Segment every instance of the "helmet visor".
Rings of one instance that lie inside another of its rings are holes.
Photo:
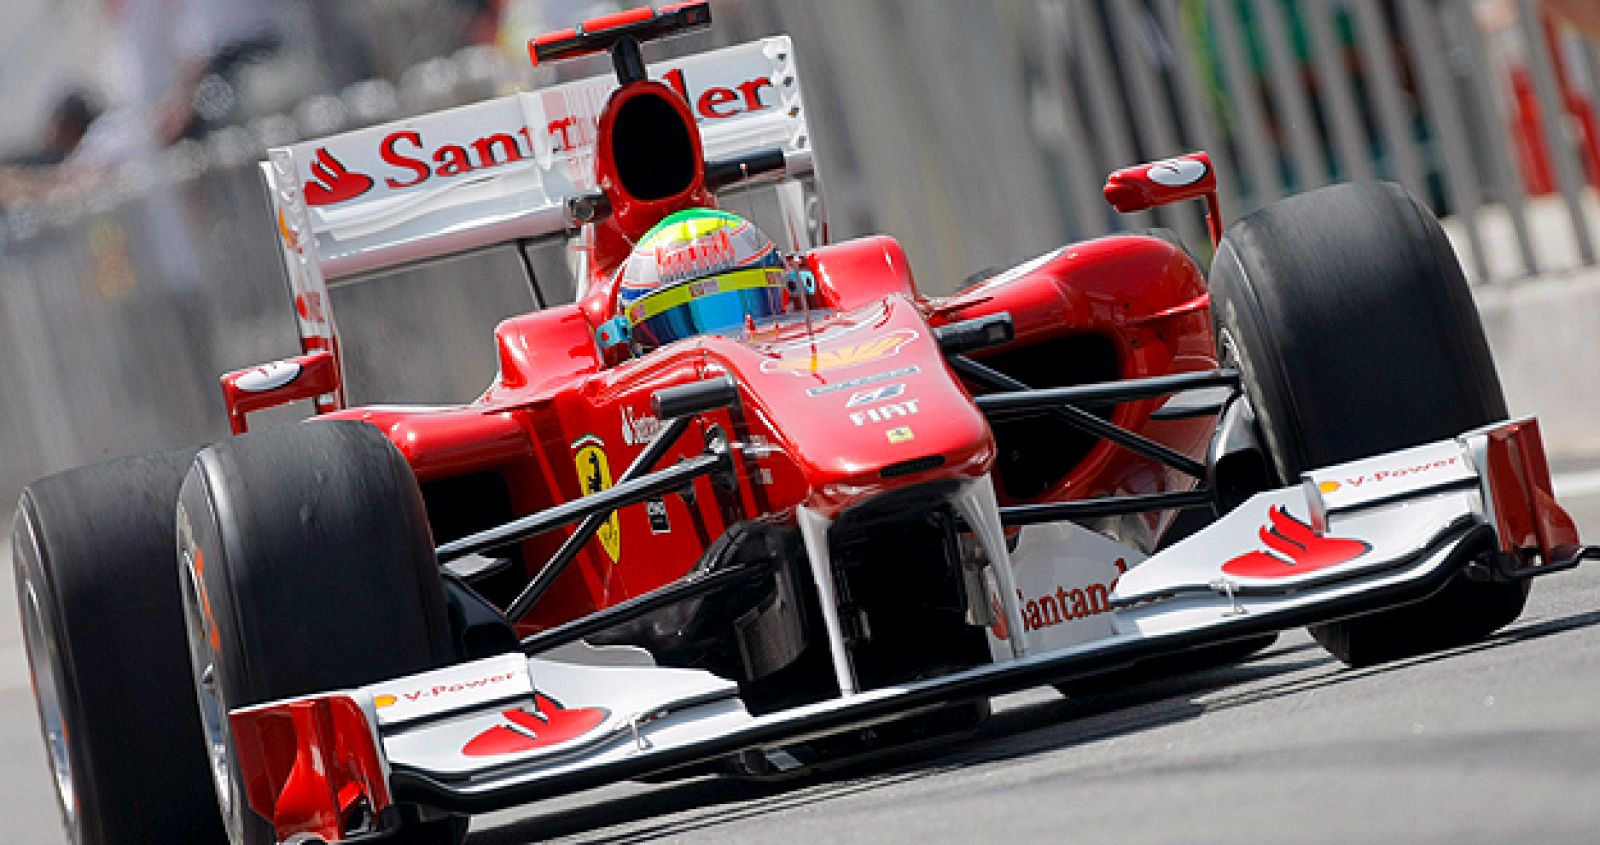
[[[771,267],[754,267],[678,283],[662,288],[636,300],[627,307],[626,314],[634,341],[646,348],[652,348],[695,335],[722,332],[742,326],[747,318],[759,320],[781,314],[784,294],[783,270]]]

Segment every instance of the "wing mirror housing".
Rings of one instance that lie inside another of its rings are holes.
[[[301,400],[316,400],[338,392],[342,383],[336,357],[326,349],[227,373],[220,378],[231,429],[235,435],[247,432],[246,414]]]
[[[1220,243],[1222,223],[1215,173],[1208,153],[1199,151],[1178,157],[1135,165],[1115,171],[1108,178],[1103,190],[1106,200],[1121,213],[1128,213],[1147,210],[1159,206],[1192,199],[1205,199],[1207,206],[1207,227],[1214,246]]]

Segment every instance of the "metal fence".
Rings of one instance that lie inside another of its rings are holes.
[[[1594,261],[1589,186],[1600,166],[1589,94],[1597,68],[1593,45],[1548,32],[1533,0],[1147,0],[1010,0],[901,3],[888,0],[728,0],[716,6],[717,30],[668,45],[679,53],[784,30],[795,36],[835,238],[882,230],[902,238],[925,291],[947,292],[972,271],[1028,257],[1063,241],[1149,225],[1169,225],[1196,246],[1204,243],[1198,209],[1178,208],[1122,217],[1098,195],[1107,171],[1137,161],[1206,147],[1218,164],[1225,215],[1230,221],[1280,196],[1347,179],[1393,178],[1456,222],[1471,276],[1484,283]],[[480,98],[531,80],[530,70],[478,48],[420,64],[168,151],[160,161],[70,201],[7,209],[0,233],[0,448],[0,492],[13,491],[32,477],[99,457],[213,439],[227,433],[215,374],[297,351],[271,224],[253,166],[266,146]],[[334,303],[344,334],[353,402],[463,401],[480,390],[493,374],[492,324],[531,305],[514,256],[493,254],[337,290]],[[1560,223],[1554,236],[1531,218]],[[603,72],[599,62],[571,72]],[[558,256],[541,261],[559,273]]]
[[[1132,150],[1145,159],[1205,147],[1217,162],[1225,217],[1232,220],[1276,198],[1338,181],[1380,179],[1395,180],[1457,223],[1467,246],[1463,259],[1474,280],[1489,281],[1595,262],[1585,190],[1600,170],[1590,92],[1596,69],[1594,46],[1549,26],[1535,1],[1475,2],[1463,0],[1158,0],[1146,3],[1041,0],[1035,5],[1040,110],[1048,118],[1040,137],[1056,155],[1075,228],[1091,235],[1126,223],[1108,220],[1096,204],[1103,173],[1126,162]],[[1576,254],[1539,244],[1527,214],[1530,195],[1557,198]],[[1192,215],[1160,215],[1189,239],[1199,237],[1198,220]]]

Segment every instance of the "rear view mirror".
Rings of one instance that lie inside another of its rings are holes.
[[[1216,177],[1208,154],[1202,151],[1164,160],[1131,166],[1112,172],[1102,190],[1106,200],[1120,212],[1127,213],[1147,210],[1162,205],[1193,199],[1204,199],[1207,204],[1207,220],[1209,232],[1214,246],[1220,243],[1222,224],[1217,195]]]
[[[335,356],[325,349],[227,373],[221,377],[221,385],[233,434],[241,434],[247,431],[246,414],[300,400],[311,400],[337,393],[342,383]]]

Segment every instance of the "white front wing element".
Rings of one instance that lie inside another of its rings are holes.
[[[1403,564],[1438,544],[1446,533],[1458,532],[1464,523],[1484,523],[1484,498],[1466,434],[1462,439],[1439,442],[1306,473],[1301,485],[1257,495],[1203,531],[1154,556],[1119,581],[1114,598],[1122,603],[1149,601],[1183,593],[1210,592],[1225,595],[1266,592],[1279,593],[1345,580]]]
[[[852,694],[759,717],[747,713],[733,683],[706,672],[641,665],[595,665],[506,655],[316,698],[350,696],[370,718],[383,750],[381,764],[401,799],[469,812],[566,792],[752,748],[773,748],[975,698],[1110,669],[1140,659],[1231,638],[1300,626],[1422,598],[1457,576],[1467,557],[1483,551],[1493,532],[1483,514],[1488,478],[1472,466],[1475,434],[1460,439],[1307,474],[1305,485],[1260,494],[1217,523],[1121,575],[1110,592],[1110,609],[1084,616],[1101,627],[1093,639],[1057,645],[1048,637],[1064,625],[1038,625],[1031,653],[1016,658],[1009,647],[996,650],[996,662],[932,679]],[[1050,591],[1058,605],[1073,602],[1071,579],[1082,579],[1116,549],[1067,532],[1019,546],[1015,557],[1025,619],[1046,613],[1044,583],[1058,582]],[[1336,496],[1349,481],[1364,474],[1382,487],[1382,495]],[[1041,550],[1065,544],[1080,551],[1051,570]],[[1325,525],[1312,527],[1313,511]]]
[[[1343,580],[1404,563],[1437,543],[1443,533],[1459,529],[1461,519],[1479,520],[1479,498],[1475,490],[1437,493],[1342,518],[1324,537],[1317,537],[1307,518],[1308,505],[1301,490],[1292,488],[1257,495],[1209,528],[1155,556],[1121,578],[1112,597],[1119,603],[1152,600],[1190,592],[1236,593],[1285,592]],[[1335,540],[1349,541],[1334,551],[1322,553],[1317,545]]]
[[[696,711],[699,724],[707,712],[749,719],[737,697],[737,685],[706,672],[656,667],[587,665],[527,658],[511,653],[416,676],[404,684],[391,683],[363,689],[362,694],[385,695],[380,689],[427,688],[458,683],[461,678],[495,678],[510,670],[519,676],[514,683],[525,692],[495,701],[492,706],[461,710],[452,702],[438,701],[433,718],[416,718],[396,728],[381,724],[382,745],[392,767],[407,767],[452,779],[487,770],[535,764],[548,765],[577,756],[605,758],[648,748],[652,737],[677,726],[686,711]]]
[[[1114,635],[1115,619],[1110,597],[1122,577],[1147,558],[1142,552],[1120,544],[1096,532],[1068,522],[1024,526],[1011,557],[1022,635],[1029,644],[1029,653],[1046,652]],[[1014,626],[998,621],[988,631],[991,656],[998,661],[1011,658]]]

